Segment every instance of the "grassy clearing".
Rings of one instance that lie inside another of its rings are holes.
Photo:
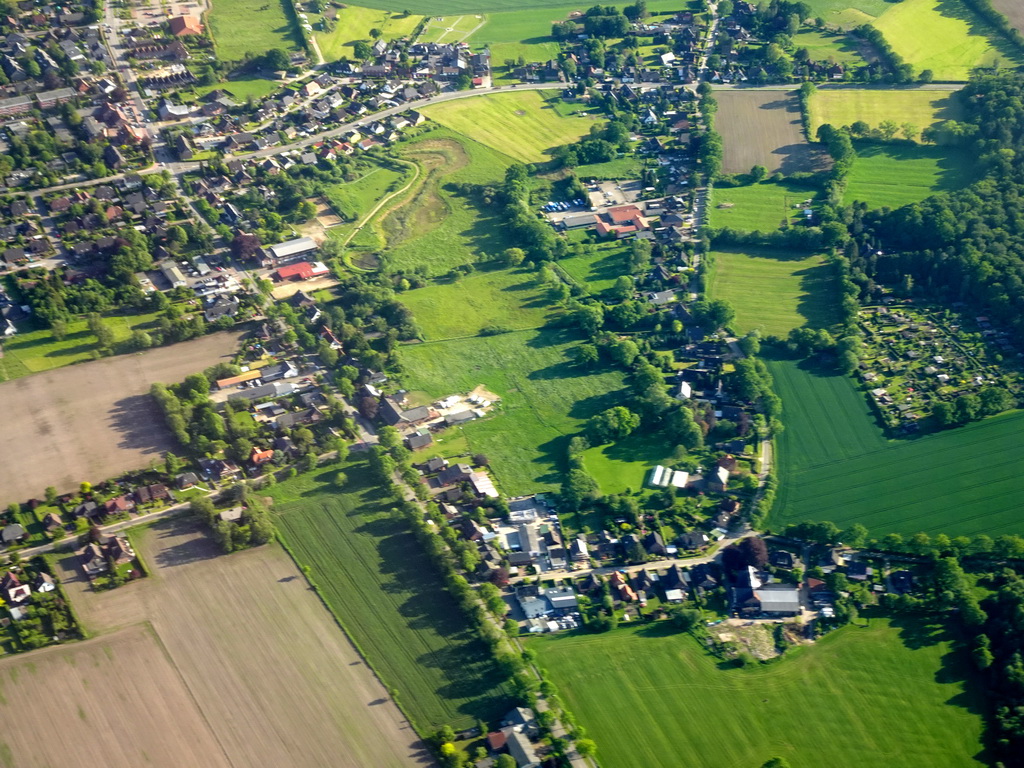
[[[964,680],[970,673],[966,657],[953,649],[952,635],[941,626],[875,617],[867,627],[846,627],[825,637],[814,646],[790,652],[791,656],[771,665],[745,669],[723,669],[690,638],[641,627],[617,630],[609,634],[544,636],[527,641],[581,723],[596,740],[603,768],[675,768],[685,754],[685,764],[694,768],[759,765],[778,755],[797,768],[815,768],[822,765],[881,764],[895,768],[929,768],[980,765],[974,758],[982,749],[982,701]]]
[[[422,183],[391,210],[382,212],[381,228],[388,245],[387,261],[396,268],[408,269],[424,265],[432,276],[443,274],[456,266],[477,262],[483,254],[496,255],[511,245],[500,221],[492,211],[481,210],[476,203],[458,195],[448,187],[454,183],[498,183],[512,160],[499,152],[447,129],[439,128],[426,133],[403,146],[400,154],[403,158],[420,164]]]
[[[592,294],[599,294],[611,288],[618,277],[629,272],[628,263],[629,248],[627,242],[612,242],[597,244],[595,254],[569,257],[558,261],[556,265],[579,282]]]
[[[0,382],[92,359],[97,349],[96,341],[84,319],[76,319],[67,323],[68,333],[63,340],[57,341],[50,330],[28,330],[28,326],[23,326],[23,332],[3,342],[3,355],[0,359]],[[115,352],[127,352],[122,343],[136,330],[152,330],[159,326],[160,313],[126,314],[112,314],[104,315],[104,320],[114,332]]]
[[[576,168],[576,172],[579,178],[584,179],[610,180],[629,179],[634,179],[638,177],[643,167],[643,161],[635,155],[631,154],[605,163],[587,164],[581,165]]]
[[[339,469],[346,475],[343,484],[337,486],[338,468],[300,477],[267,489],[276,502],[280,532],[299,565],[308,571],[332,611],[388,687],[397,689],[399,701],[421,732],[433,730],[446,722],[458,728],[472,725],[473,718],[496,719],[509,704],[502,691],[486,683],[493,672],[484,647],[467,633],[465,622],[433,568],[410,532],[388,512],[389,501],[372,482],[365,462],[355,459]]]
[[[812,11],[812,17],[821,17],[829,24],[849,28],[870,22],[882,14],[891,7],[891,2],[887,0],[806,0]]]
[[[578,432],[588,417],[620,402],[624,378],[620,372],[610,370],[586,371],[569,362],[569,350],[579,342],[575,336],[560,330],[539,330],[408,346],[401,349],[401,360],[406,371],[404,382],[408,388],[432,398],[469,391],[482,383],[503,399],[495,417],[466,424],[462,429],[472,451],[487,454],[502,490],[509,495],[557,489],[561,481],[560,473],[569,437]]]
[[[963,152],[954,148],[900,144],[883,145],[871,144],[857,146],[858,157],[848,178],[845,198],[846,202],[865,201],[873,208],[887,207],[894,208],[920,201],[935,193],[959,189],[967,185],[972,177],[971,159]]]
[[[993,36],[993,30],[985,24],[960,0],[905,0],[891,6],[874,24],[883,34],[894,50],[918,71],[930,68],[937,80],[966,81],[975,67],[1013,67],[1021,62],[1021,57],[1013,51],[1009,44]]]
[[[547,101],[543,95],[535,91],[522,91],[514,93],[502,93],[448,102],[427,107],[422,110],[428,117],[453,130],[522,162],[541,162],[547,159],[547,152],[553,147],[572,142],[589,132],[595,120],[582,117],[562,117]]]
[[[761,249],[747,248],[742,250],[715,251],[713,272],[709,281],[708,291],[712,297],[729,301],[736,310],[735,327],[742,333],[756,328],[765,334],[785,336],[794,328],[805,326],[827,327],[836,321],[834,279],[832,269],[821,255],[798,255]]]
[[[910,440],[886,441],[863,394],[857,390],[851,380],[807,363],[771,362],[777,392],[783,400],[785,430],[778,440],[780,489],[770,522],[773,529],[798,520],[832,520],[844,528],[858,521],[878,535],[893,531],[908,535],[920,531],[955,535],[1023,533],[1019,501],[1024,495],[1024,476],[1018,471],[1024,459],[1024,449],[1018,436],[1024,425],[1024,413],[1019,412],[988,419],[963,427]]]
[[[421,42],[433,42],[454,43],[468,40],[472,32],[486,23],[487,18],[481,14],[456,15],[458,16],[431,17],[417,39]]]
[[[446,280],[404,293],[400,300],[410,309],[428,341],[475,336],[484,328],[495,326],[518,330],[540,327],[557,312],[547,296],[548,290],[537,282],[536,273],[508,270],[491,270],[476,272],[454,281]]]
[[[223,89],[232,94],[236,100],[244,102],[250,97],[255,100],[264,99],[278,89],[282,84],[277,81],[260,78],[233,80],[208,86],[199,86],[195,88],[197,95],[202,96],[214,90]]]
[[[813,207],[814,203],[805,206],[806,201],[815,199],[821,190],[792,182],[777,182],[764,182],[736,187],[714,187],[713,192],[713,204],[710,210],[710,225],[714,228],[730,228],[739,230],[769,232],[802,218],[802,211],[807,207]]]
[[[843,35],[831,34],[809,29],[803,27],[793,38],[793,42],[796,48],[806,48],[814,61],[834,61],[840,64],[862,64],[864,60],[856,45],[850,37]]]
[[[915,139],[919,141],[921,131],[938,122],[949,119],[960,119],[961,111],[955,97],[951,93],[908,89],[885,90],[879,89],[851,89],[819,88],[811,100],[811,135],[815,136],[819,127],[826,122],[836,127],[851,125],[860,120],[875,128],[885,121],[892,121],[901,126],[908,122],[917,128],[918,133]]]
[[[338,10],[334,29],[330,32],[320,31],[313,33],[325,61],[330,62],[345,57],[354,59],[354,43],[360,40],[371,42],[370,29],[380,29],[382,39],[389,40],[410,36],[423,18],[415,14],[405,15],[404,9],[393,12],[370,8],[349,5]]]
[[[282,0],[216,0],[206,15],[215,41],[217,55],[221,60],[236,61],[243,59],[247,53],[260,55],[273,48],[295,51],[300,49],[293,24],[287,17]]]
[[[626,438],[608,445],[593,447],[587,450],[584,455],[584,463],[589,474],[597,481],[601,491],[606,494],[622,493],[627,489],[638,490],[642,488],[647,471],[655,464],[663,463],[671,458],[674,447],[662,433],[635,433]]]

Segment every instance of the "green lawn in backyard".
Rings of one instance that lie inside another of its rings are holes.
[[[822,766],[884,765],[888,768],[960,768],[984,765],[976,758],[982,750],[984,701],[969,679],[973,673],[965,653],[954,649],[951,631],[910,617],[891,620],[875,615],[867,626],[847,626],[824,637],[813,646],[789,651],[787,657],[768,665],[724,669],[691,638],[654,627],[629,627],[598,635],[572,633],[542,636],[526,641],[580,724],[596,742],[601,768],[675,768],[684,764],[690,768],[751,768],[782,756],[794,768],[818,768]]]
[[[635,491],[643,488],[647,472],[655,465],[670,460],[675,446],[660,432],[637,432],[615,443],[592,447],[584,453],[584,464],[587,471],[597,482],[602,493],[609,494],[623,493],[628,488]]]
[[[557,262],[557,267],[560,268],[586,288],[589,293],[598,294],[611,288],[619,276],[629,274],[628,257],[630,247],[626,241],[602,242],[594,245],[595,253],[563,258]]]
[[[804,27],[791,38],[796,49],[804,48],[808,50],[811,61],[834,61],[840,64],[863,64],[864,60],[859,51],[854,41],[847,35],[822,32]]]
[[[562,117],[547,101],[544,95],[534,90],[494,94],[433,105],[422,110],[429,118],[511,157],[522,162],[541,162],[548,159],[548,153],[553,147],[573,142],[587,133],[597,121],[588,117]]]
[[[764,182],[734,187],[717,186],[713,190],[712,205],[710,209],[710,225],[714,228],[730,228],[739,230],[769,232],[780,228],[785,220],[791,222],[801,219],[805,201],[816,198],[821,191],[815,188],[792,182]]]
[[[49,329],[32,330],[30,324],[21,324],[19,334],[3,341],[3,354],[0,358],[0,382],[92,359],[97,348],[95,338],[89,330],[85,319],[77,319],[67,322],[67,335],[63,340],[57,341]],[[123,313],[106,313],[103,318],[113,332],[115,341],[114,349],[115,353],[129,352],[124,343],[134,330],[151,330],[157,328],[160,313],[127,314]]]
[[[857,144],[858,156],[848,177],[844,198],[846,202],[865,201],[873,208],[887,207],[894,208],[920,201],[935,193],[963,188],[972,178],[972,159],[964,151],[949,147],[898,144]]]
[[[575,170],[578,177],[584,180],[590,179],[605,180],[634,179],[639,177],[643,166],[643,160],[634,154],[630,154],[605,163],[586,164],[578,166]]]
[[[827,122],[835,127],[848,126],[860,120],[875,128],[885,121],[891,121],[902,127],[907,122],[918,130],[914,138],[919,141],[921,131],[938,122],[949,119],[959,119],[961,112],[956,97],[952,93],[911,89],[854,89],[825,87],[818,89],[811,99],[811,135],[816,136],[819,127]]]
[[[485,254],[495,256],[512,245],[495,208],[480,208],[478,202],[455,192],[451,187],[458,183],[499,185],[511,158],[443,127],[438,127],[401,146],[400,157],[421,164],[421,176],[416,187],[381,214],[380,229],[388,247],[387,262],[396,268],[407,269],[422,266],[432,275],[444,274],[454,267],[476,262]]]
[[[904,0],[891,6],[874,24],[897,53],[918,72],[927,69],[932,71],[936,80],[966,81],[975,67],[1014,67],[1024,60],[1007,42],[1001,39],[961,0]]]
[[[843,528],[859,522],[877,536],[893,531],[908,535],[922,530],[933,535],[1024,534],[1024,519],[1019,502],[1024,496],[1024,444],[1019,438],[1024,425],[1024,413],[1017,412],[909,440],[886,440],[866,399],[851,379],[812,362],[775,361],[768,363],[784,408],[782,419],[785,429],[777,439],[779,490],[768,525],[775,531],[788,523],[803,520],[830,520]]]
[[[456,393],[465,393],[482,384],[502,398],[495,415],[462,426],[472,452],[486,454],[503,493],[513,495],[554,490],[559,486],[569,438],[580,431],[586,418],[621,402],[625,378],[621,372],[609,369],[585,370],[570,362],[570,351],[582,341],[568,331],[551,329],[405,346],[400,349],[400,359],[406,372],[402,381],[405,387],[433,399]]]
[[[735,328],[740,334],[757,328],[764,335],[786,336],[792,329],[806,325],[813,327],[828,327],[838,319],[835,310],[838,297],[835,289],[833,269],[822,256],[747,247],[713,251],[714,264],[708,282],[708,292],[711,298],[727,300],[736,310]]]
[[[398,701],[421,733],[432,732],[445,723],[458,728],[470,727],[478,717],[493,722],[512,705],[502,690],[490,684],[494,672],[485,647],[468,633],[466,621],[446,591],[441,578],[405,524],[390,514],[391,501],[372,480],[366,462],[357,455],[346,464],[292,479],[265,490],[274,499],[276,519],[283,542],[318,589],[334,615],[389,689],[396,689]],[[339,471],[347,478],[341,485],[335,484]]]
[[[225,61],[239,61],[248,53],[260,55],[273,48],[280,48],[289,51],[299,50],[294,23],[286,14],[283,0],[216,0],[205,17],[211,28],[218,58]]]
[[[197,95],[202,96],[214,90],[222,89],[231,93],[237,101],[244,102],[251,97],[255,100],[264,99],[278,89],[283,84],[277,81],[261,78],[246,78],[248,79],[231,80],[207,86],[199,86],[195,88]]]
[[[325,61],[330,62],[346,57],[350,59],[354,59],[354,45],[356,41],[372,42],[370,30],[379,29],[381,39],[390,40],[410,36],[423,18],[416,14],[404,15],[404,9],[392,12],[371,8],[348,5],[338,10],[333,30],[329,32],[319,31],[313,33]],[[314,24],[314,29],[319,30],[319,24]]]
[[[484,271],[477,271],[454,280],[446,279],[401,294],[401,302],[411,310],[427,341],[433,341],[477,335],[484,328],[497,326],[517,330],[539,327],[558,313],[547,288],[538,282],[537,273],[524,270],[491,269]]]

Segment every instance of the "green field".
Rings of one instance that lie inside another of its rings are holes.
[[[557,262],[557,266],[581,284],[589,293],[599,294],[611,288],[619,277],[629,272],[628,259],[629,245],[625,240],[595,244],[595,253],[591,255],[586,254],[564,258]]]
[[[655,465],[670,460],[675,447],[663,433],[637,432],[625,438],[610,444],[590,448],[584,454],[584,463],[587,471],[597,482],[602,493],[609,494],[624,493],[627,489],[638,490],[643,487],[647,472]]]
[[[225,61],[241,61],[247,53],[261,55],[273,47],[295,52],[300,49],[293,22],[287,17],[282,0],[216,0],[206,15],[214,38],[218,58]]]
[[[921,531],[954,535],[1024,533],[1020,501],[1024,496],[1024,445],[1019,438],[1024,425],[1024,413],[1018,412],[910,440],[886,440],[864,394],[857,390],[851,379],[819,368],[810,362],[776,361],[769,363],[777,392],[783,400],[785,429],[777,439],[779,490],[769,525],[774,530],[800,520],[830,520],[844,528],[858,521],[877,536],[893,531],[906,535]]]
[[[380,37],[386,41],[410,36],[423,18],[415,14],[405,15],[403,11],[390,12],[377,9],[349,5],[338,10],[334,28],[331,32],[316,31],[314,36],[325,61],[330,62],[346,57],[350,59],[354,59],[354,43],[360,40],[372,42],[370,31],[377,28],[380,32]],[[318,29],[320,25],[313,25]]]
[[[621,402],[624,377],[618,370],[586,371],[568,361],[571,348],[580,342],[572,335],[562,330],[537,330],[401,347],[400,358],[405,370],[403,385],[432,399],[470,390],[481,384],[502,398],[497,415],[462,426],[472,451],[487,454],[502,491],[509,495],[555,490],[559,486],[568,438],[579,431],[587,417]]]
[[[600,180],[610,180],[633,179],[638,178],[644,165],[642,159],[634,154],[630,154],[605,163],[585,164],[578,166],[575,170],[578,177],[583,180],[595,179]]]
[[[918,72],[929,68],[937,80],[966,81],[975,67],[1013,67],[1021,62],[1021,57],[1015,53],[1008,43],[994,37],[994,30],[988,27],[960,0],[905,0],[893,5],[874,23],[895,51]]]
[[[417,41],[422,42],[435,42],[454,43],[462,41],[468,42],[473,31],[487,23],[487,17],[480,14],[461,15],[440,17],[431,17],[425,26]]]
[[[356,459],[341,467],[302,476],[267,489],[274,500],[280,534],[301,568],[309,568],[308,574],[343,627],[389,688],[396,689],[398,701],[422,734],[447,723],[457,728],[471,726],[475,718],[494,720],[510,707],[502,691],[486,683],[493,672],[485,647],[467,633],[466,624],[435,570],[405,525],[389,513],[390,502],[371,481],[364,461]],[[340,488],[332,482],[342,470],[348,478]]]
[[[84,318],[67,322],[67,335],[63,340],[57,341],[50,330],[31,330],[28,324],[21,325],[21,332],[15,336],[2,341],[3,354],[0,358],[0,382],[93,359],[93,353],[97,351],[96,341]],[[105,323],[114,331],[114,352],[121,353],[129,351],[123,343],[136,330],[153,330],[159,326],[158,320],[160,313],[129,314],[109,313],[104,316]]]
[[[813,207],[814,203],[806,206],[806,201],[813,200],[819,194],[819,190],[795,183],[785,181],[781,182],[765,182],[734,187],[714,187],[709,221],[712,228],[731,228],[736,230],[769,232],[780,228],[784,223],[800,220],[805,207]]]
[[[421,111],[430,118],[453,130],[522,162],[541,162],[549,158],[547,152],[555,146],[571,143],[589,132],[595,120],[582,117],[562,117],[547,101],[541,93],[534,91],[522,91],[514,93],[501,93],[447,102],[426,107]]]
[[[972,178],[971,159],[967,154],[954,148],[930,146],[912,146],[905,144],[857,144],[858,156],[847,179],[844,202],[865,201],[873,208],[887,207],[894,208],[920,201],[935,193],[963,188]]]
[[[248,78],[215,83],[208,86],[197,86],[195,90],[198,95],[202,96],[214,90],[226,90],[237,100],[243,102],[250,98],[257,100],[265,98],[281,87],[281,83],[273,80],[258,78]]]
[[[538,283],[536,273],[517,270],[489,270],[476,272],[453,281],[445,280],[403,293],[400,301],[413,312],[417,324],[422,330],[426,340],[433,341],[477,335],[484,328],[495,326],[518,330],[540,327],[558,311],[547,295],[548,289]]]
[[[890,0],[805,0],[812,11],[812,17],[822,17],[827,24],[846,28],[850,28],[870,22],[892,7]]]
[[[823,766],[883,766],[890,768],[959,768],[983,765],[976,757],[982,750],[983,700],[964,678],[971,673],[966,656],[954,649],[950,632],[939,626],[874,617],[867,626],[849,626],[831,633],[811,647],[789,651],[789,658],[749,669],[724,669],[691,638],[643,627],[621,629],[602,635],[567,634],[549,635],[527,641],[579,722],[596,741],[601,768],[755,768],[773,757],[783,757],[795,768],[819,768]]]
[[[812,61],[833,61],[842,65],[853,64],[863,64],[864,60],[853,40],[849,36],[826,33],[804,27],[792,38],[794,46],[798,49],[806,48]]]
[[[915,139],[919,141],[921,131],[938,122],[949,119],[959,119],[961,111],[954,95],[948,92],[941,92],[910,89],[875,89],[819,88],[811,100],[811,135],[816,137],[819,126],[826,123],[837,127],[848,126],[861,120],[876,129],[883,121],[891,121],[902,127],[906,123],[912,124],[918,131]]]
[[[794,328],[806,325],[813,327],[827,327],[836,322],[834,280],[833,270],[822,256],[749,248],[713,251],[714,266],[708,281],[708,293],[712,298],[728,300],[736,310],[735,328],[740,334],[757,328],[764,335],[785,336]]]

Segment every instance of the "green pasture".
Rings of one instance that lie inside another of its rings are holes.
[[[410,169],[402,167],[395,167],[389,164],[376,164],[363,170],[362,175],[352,181],[331,185],[326,191],[325,196],[339,215],[345,219],[348,226],[343,225],[331,230],[333,236],[347,234],[355,223],[368,213],[382,198],[403,186],[411,176]]]
[[[261,55],[270,49],[277,48],[292,51],[300,49],[294,24],[286,14],[283,0],[216,0],[205,17],[209,24],[215,41],[217,57],[224,61],[240,61],[248,54]]]
[[[562,117],[540,92],[533,91],[521,91],[493,94],[432,105],[421,110],[428,118],[523,163],[544,162],[553,147],[573,142],[588,133],[595,120],[587,117]]]
[[[579,179],[615,180],[638,178],[643,167],[643,161],[633,153],[605,163],[585,164],[576,167],[575,171]]]
[[[515,330],[538,328],[559,312],[548,295],[549,289],[538,282],[536,273],[523,270],[495,270],[478,271],[455,280],[447,279],[403,293],[400,300],[411,311],[426,340],[432,341],[475,336],[484,328],[497,326]]]
[[[897,53],[918,72],[929,68],[937,80],[966,81],[975,67],[1012,67],[1022,63],[1022,57],[1005,41],[995,36],[994,30],[986,25],[962,0],[905,0],[895,4],[873,23]]]
[[[557,266],[582,285],[589,293],[599,294],[613,287],[618,277],[629,274],[628,262],[630,246],[624,241],[614,241],[595,244],[595,253],[563,258],[557,262]]]
[[[713,189],[709,221],[712,228],[729,228],[738,230],[770,232],[780,228],[787,222],[791,223],[803,219],[803,209],[816,205],[813,201],[820,193],[818,189],[794,182],[783,181],[779,182],[764,182],[733,187],[718,186]],[[809,205],[804,205],[808,199],[812,201]]]
[[[811,8],[813,18],[821,17],[827,24],[846,28],[850,28],[870,22],[892,7],[890,0],[806,0],[807,5]]]
[[[806,325],[813,327],[827,327],[836,322],[836,295],[833,270],[823,256],[792,253],[747,247],[741,249],[719,250],[713,252],[714,265],[708,278],[708,292],[711,297],[728,301],[736,311],[735,327],[740,334],[757,328],[763,335],[786,336],[792,329]]]
[[[888,207],[895,208],[921,201],[935,193],[963,188],[972,178],[972,159],[963,151],[951,147],[919,146],[901,143],[897,144],[857,144],[858,156],[847,179],[845,202],[864,201],[872,208]]]
[[[795,49],[806,48],[812,61],[832,61],[844,65],[856,65],[863,64],[864,60],[852,38],[844,34],[829,33],[804,27],[792,38]]]
[[[49,329],[31,330],[30,324],[22,324],[17,335],[3,340],[0,361],[0,382],[93,359],[93,354],[98,351],[95,338],[89,330],[85,318],[80,318],[67,322],[67,335],[63,340],[57,341]],[[104,320],[114,333],[114,353],[121,353],[129,351],[124,343],[136,329],[146,331],[158,328],[160,313],[125,314],[112,312],[104,315]]]
[[[511,245],[496,209],[479,207],[479,203],[452,190],[454,184],[499,184],[511,159],[497,151],[450,130],[438,127],[401,146],[401,156],[408,161],[420,163],[422,181],[391,209],[381,212],[382,220],[380,227],[388,247],[386,259],[389,265],[399,269],[425,267],[429,275],[440,275],[457,266],[478,262],[485,255],[496,256]]]
[[[354,59],[354,43],[358,41],[372,42],[371,29],[379,29],[381,39],[390,40],[411,36],[423,17],[413,14],[406,15],[402,9],[391,12],[379,9],[348,5],[338,10],[334,28],[331,32],[318,31],[313,33],[325,61],[330,62],[345,57]]]
[[[865,396],[850,379],[812,361],[774,361],[769,364],[784,409],[782,420],[786,428],[777,439],[779,490],[768,526],[776,530],[788,523],[803,520],[830,520],[844,528],[860,522],[876,536],[894,531],[906,535],[921,531],[956,535],[1024,533],[1020,502],[1024,495],[1024,444],[1019,438],[1024,425],[1024,413],[1017,412],[983,420],[966,426],[905,440],[887,441]]]
[[[884,765],[890,768],[963,768],[981,765],[984,702],[969,680],[972,671],[965,653],[955,649],[953,634],[941,626],[910,618],[888,619],[875,616],[864,626],[848,626],[831,633],[809,647],[789,651],[787,657],[768,665],[726,669],[691,638],[653,626],[624,628],[600,635],[574,634],[545,635],[527,641],[575,717],[597,744],[601,768],[721,768],[725,766],[752,768],[782,756],[793,768],[829,766]]]
[[[559,487],[569,438],[580,431],[586,418],[621,402],[624,379],[622,372],[608,369],[585,370],[570,362],[571,349],[580,342],[575,335],[555,328],[406,346],[399,349],[406,387],[432,399],[471,390],[481,384],[502,398],[496,415],[462,426],[472,452],[487,455],[503,493],[511,495],[554,490]]]
[[[811,135],[816,136],[819,127],[827,122],[835,127],[849,126],[861,120],[876,129],[882,122],[891,121],[901,127],[908,122],[917,129],[915,140],[920,141],[923,130],[938,122],[949,119],[958,120],[962,114],[954,93],[911,89],[856,89],[823,87],[818,89],[811,99],[810,108]]]
[[[397,699],[420,733],[431,732],[445,723],[461,729],[473,725],[476,718],[493,721],[511,706],[503,691],[490,682],[495,674],[485,647],[467,631],[467,625],[429,559],[406,526],[389,512],[391,501],[372,479],[365,461],[358,458],[327,470],[301,476],[265,490],[274,500],[278,527],[285,545],[315,585],[337,619],[388,688],[397,690]],[[338,472],[344,473],[344,480],[338,485]]]

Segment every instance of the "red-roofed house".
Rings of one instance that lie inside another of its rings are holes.
[[[278,281],[307,280],[312,278],[329,274],[329,269],[321,262],[301,262],[294,264],[279,268],[276,272]]]
[[[275,452],[271,449],[265,450],[261,450],[255,447],[249,460],[253,465],[258,466],[262,465],[272,460]]]
[[[185,15],[172,18],[168,22],[170,31],[174,36],[197,35],[203,34],[203,26],[201,22],[197,17],[189,15]]]
[[[609,208],[606,213],[610,217],[613,224],[625,224],[634,222],[638,217],[642,217],[642,211],[637,207],[633,205],[626,205],[613,208]]]

